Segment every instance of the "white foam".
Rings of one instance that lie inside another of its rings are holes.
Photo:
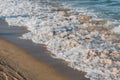
[[[56,11],[51,11],[51,5],[46,6],[46,4],[40,3],[36,3],[32,1],[26,0],[0,0],[1,4],[2,3],[0,6],[0,16],[15,16],[20,15],[17,17],[5,18],[9,25],[25,26],[30,32],[23,34],[22,39],[27,39],[31,40],[36,43],[42,44],[46,44],[47,48],[53,53],[55,58],[60,58],[68,62],[70,67],[86,72],[87,72],[86,77],[90,78],[92,80],[120,80],[120,64],[118,56],[120,56],[120,51],[115,47],[117,43],[112,43],[109,38],[108,40],[100,38],[105,36],[103,35],[109,33],[109,31],[104,32],[96,31],[91,31],[91,32],[85,29],[84,30],[85,25],[89,25],[86,23],[82,24],[79,20],[82,14],[83,15],[88,15],[93,16],[94,19],[97,18],[94,13],[93,13],[86,9],[80,8],[71,8],[69,12],[71,15],[70,17],[66,17],[61,15]],[[119,32],[119,30],[118,30],[120,27],[117,28],[117,27],[112,30]],[[112,25],[110,21],[107,22],[110,22],[102,26],[110,25],[108,26]],[[21,16],[24,15],[26,14],[30,16],[25,17]],[[66,18],[71,18],[74,20],[66,20]],[[79,13],[76,15],[74,14]]]
[[[112,32],[120,34],[120,26],[114,28],[113,27]]]

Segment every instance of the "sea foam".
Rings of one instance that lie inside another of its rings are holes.
[[[56,6],[57,3],[47,2],[49,3],[38,2],[34,2],[30,0],[0,0],[1,3],[0,8],[0,16],[4,16],[4,18],[8,23],[11,26],[18,26],[22,27],[22,26],[26,27],[29,31],[29,32],[22,35],[21,39],[28,39],[38,44],[45,44],[48,49],[52,52],[53,56],[53,57],[62,59],[68,62],[68,65],[73,68],[82,71],[86,72],[86,77],[91,79],[92,80],[120,80],[120,42],[120,38],[119,34],[113,33],[115,32],[119,32],[119,27],[116,27],[117,24],[112,21],[108,20],[96,19],[97,18],[95,14],[88,10],[83,8],[72,8],[65,6],[61,4]],[[7,16],[12,16],[10,17],[5,17]]]
[[[113,27],[112,32],[120,34],[120,26],[114,28]]]

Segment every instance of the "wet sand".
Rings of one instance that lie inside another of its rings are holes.
[[[16,46],[12,44],[7,41],[0,38],[0,80],[68,80],[68,79],[60,75],[51,67],[46,64],[43,63],[37,60],[31,56],[27,54],[27,53]]]
[[[44,45],[41,45],[35,44],[28,40],[21,40],[16,37],[18,37],[27,31],[26,30],[26,29],[22,27],[23,28],[13,27],[8,27],[7,23],[3,21],[0,21],[0,36],[1,36],[13,43],[29,53],[30,54],[31,54],[40,61],[46,64],[47,64],[53,68],[54,68],[54,70],[58,73],[59,73],[64,77],[70,78],[68,79],[71,80],[88,80],[90,79],[86,79],[84,76],[85,73],[81,72],[80,72],[69,67],[60,60],[51,58],[50,53],[46,48]]]

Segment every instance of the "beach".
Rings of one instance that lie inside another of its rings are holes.
[[[90,80],[84,77],[85,73],[81,72],[78,71],[71,68],[66,65],[68,64],[66,64],[60,60],[56,59],[53,59],[50,55],[51,53],[46,49],[44,45],[40,44],[42,45],[38,45],[33,43],[29,40],[22,40],[18,38],[20,36],[27,31],[28,30],[26,30],[23,28],[13,27],[9,27],[7,23],[3,20],[0,20],[0,35],[3,37],[1,38],[2,40],[0,41],[1,43],[5,42],[7,47],[10,47],[9,44],[14,45],[12,44],[14,44],[15,47],[19,46],[20,47],[20,51],[21,51],[21,48],[24,53],[21,54],[21,52],[20,54],[22,58],[22,54],[23,56],[25,52],[25,56],[26,55],[31,56],[31,54],[38,63],[39,63],[37,67],[38,67],[43,70],[45,70],[40,66],[39,65],[40,63],[45,64],[48,68],[49,69],[51,70],[51,67],[57,74],[62,75],[59,77],[64,78],[60,80],[64,80],[65,77],[65,79],[67,78],[69,80]],[[27,57],[25,61],[28,61],[25,64],[28,62],[30,62],[32,69],[30,69],[34,72],[31,74],[35,74],[33,73],[37,74],[34,71],[33,69],[35,68],[32,63],[36,63],[35,62],[31,62],[31,59],[30,61]],[[51,74],[48,74],[54,76],[55,76],[52,72]],[[14,50],[14,48],[12,49],[13,48],[11,48],[11,52],[13,50],[13,52]],[[41,75],[42,77],[46,77],[44,75],[38,74]],[[23,62],[21,61],[22,64],[24,64],[24,60]],[[38,71],[39,72],[42,72],[40,71],[39,70],[38,68]],[[13,68],[16,68],[14,65]],[[16,56],[18,55],[16,52]],[[12,60],[11,58],[10,62],[11,64],[11,60]],[[22,60],[24,59],[20,59],[18,60]],[[21,65],[21,67],[23,66],[25,65]],[[44,79],[42,80],[46,80],[48,79]],[[7,58],[7,55],[3,55],[6,56]],[[11,57],[10,54],[9,57]],[[18,59],[19,58],[15,57],[16,58]],[[17,61],[15,59],[13,60]],[[10,63],[5,63],[8,64]],[[15,63],[18,64],[20,63]],[[19,69],[18,66],[17,68]],[[33,80],[35,79],[30,79]],[[6,43],[10,43],[8,44]],[[3,47],[2,45],[1,47]],[[9,62],[9,59],[8,60]],[[21,69],[20,70],[21,72]],[[28,76],[28,73],[27,74]]]
[[[43,63],[37,60],[27,53],[16,46],[7,41],[2,39],[1,37],[0,40],[0,80],[70,80],[68,79],[64,77],[63,77],[57,73],[54,69],[46,64]]]
[[[26,1],[18,0],[20,1],[9,0],[1,1],[0,10],[0,19],[4,20],[2,26],[6,26],[5,27],[1,27],[0,31],[1,36],[10,41],[21,48],[26,51],[37,59],[51,66],[57,72],[64,76],[68,76],[70,79],[75,80],[90,78],[90,80],[119,80],[120,78],[120,24],[119,15],[119,4],[118,6],[119,1],[118,0],[114,1],[99,0],[95,1],[88,0],[83,1],[79,0],[71,1],[68,0],[64,2],[63,0],[60,1],[56,0],[37,1],[31,0],[24,0]]]

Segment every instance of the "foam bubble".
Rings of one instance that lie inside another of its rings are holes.
[[[54,7],[54,11],[53,9],[53,5],[49,5],[46,3],[35,2],[28,0],[5,0],[1,0],[2,5],[0,5],[0,16],[16,16],[14,17],[5,17],[5,19],[8,23],[10,25],[23,26],[27,27],[27,28],[30,32],[23,34],[22,39],[28,39],[33,41],[34,43],[41,44],[41,43],[46,45],[48,49],[53,53],[55,58],[60,58],[68,62],[69,62],[69,66],[75,69],[87,72],[86,77],[90,78],[92,80],[104,80],[108,79],[111,80],[115,79],[118,80],[120,79],[119,74],[120,76],[120,62],[119,64],[120,53],[119,48],[120,50],[119,40],[119,36],[110,32],[110,31],[119,32],[120,26],[118,27],[114,27],[119,24],[114,21],[106,20],[99,19],[96,14],[86,8],[74,8],[65,6],[63,7],[59,5],[59,6]],[[63,11],[64,15],[59,12],[59,11]],[[24,16],[25,14],[30,15],[25,17]],[[81,19],[82,16],[82,21]]]
[[[113,27],[112,32],[120,34],[120,26],[114,28]]]

